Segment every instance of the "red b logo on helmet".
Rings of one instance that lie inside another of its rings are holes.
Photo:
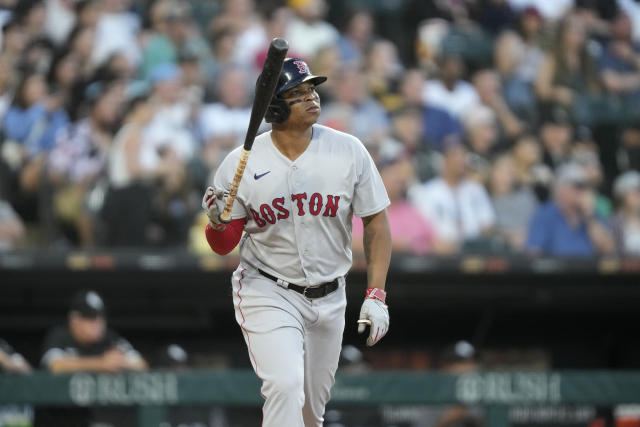
[[[307,74],[308,72],[307,66],[305,62],[300,60],[299,60],[292,62],[296,65],[298,69],[300,74]]]

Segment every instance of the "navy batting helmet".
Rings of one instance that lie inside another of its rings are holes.
[[[269,123],[280,123],[286,120],[290,113],[290,104],[280,97],[282,93],[305,82],[310,82],[317,86],[328,79],[324,76],[316,76],[312,74],[307,64],[303,60],[296,58],[287,58],[284,62],[280,76],[273,97],[265,115],[265,121]]]

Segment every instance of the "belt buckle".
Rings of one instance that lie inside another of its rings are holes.
[[[306,294],[307,290],[312,289],[316,289],[320,287],[321,286],[318,285],[314,286],[309,286],[305,287],[302,294],[305,298],[312,299],[312,298],[307,296]]]

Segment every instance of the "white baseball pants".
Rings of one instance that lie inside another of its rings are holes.
[[[253,269],[241,264],[232,276],[233,297],[236,319],[242,330],[248,349],[250,359],[255,372],[262,382],[261,393],[265,401],[263,408],[263,427],[319,427],[323,425],[325,406],[329,400],[341,349],[346,302],[344,277],[340,279],[340,288],[325,297],[312,300],[307,299],[295,291],[282,288]]]

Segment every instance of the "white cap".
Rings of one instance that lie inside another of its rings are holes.
[[[588,184],[588,178],[583,167],[576,163],[568,163],[559,167],[556,173],[555,181],[556,185],[561,184]]]
[[[640,189],[640,173],[634,170],[629,170],[616,178],[614,185],[614,195],[619,198],[623,196],[630,191]]]

